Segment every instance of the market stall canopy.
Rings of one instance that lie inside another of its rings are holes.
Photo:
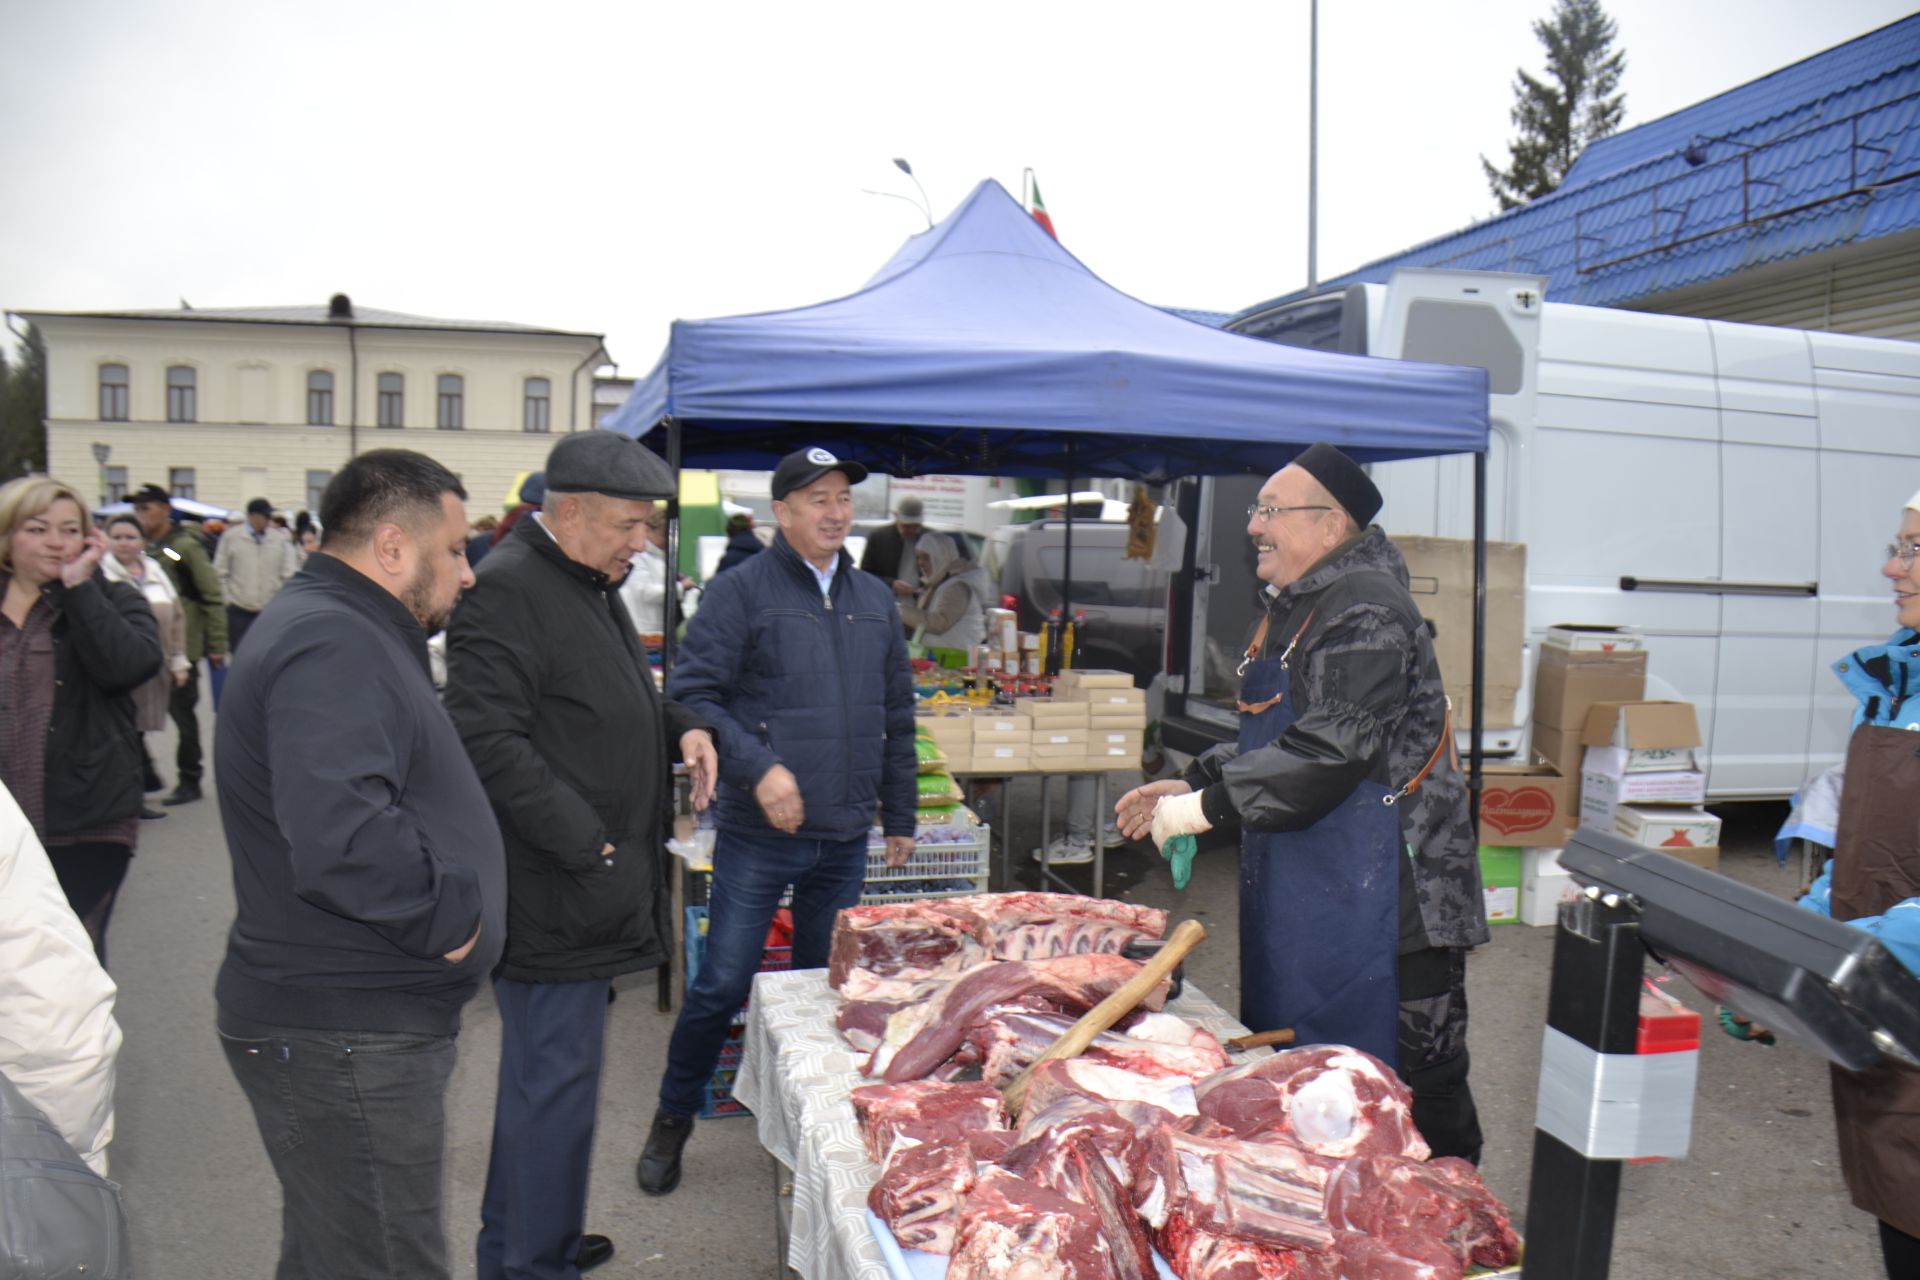
[[[987,180],[940,224],[911,238],[859,293],[783,312],[674,323],[665,355],[605,426],[643,437],[669,417],[681,427],[682,465],[766,470],[792,449],[815,445],[888,474],[959,473],[1169,479],[1185,475],[1271,472],[1312,442],[1329,441],[1363,462],[1486,450],[1489,430],[1485,371],[1289,348],[1184,320],[1113,289],[1059,245],[995,181]]]

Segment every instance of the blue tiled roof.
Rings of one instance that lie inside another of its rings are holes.
[[[1548,297],[1567,302],[1618,305],[1800,255],[1920,227],[1920,15],[1915,15],[1683,110],[1598,141],[1583,152],[1558,190],[1525,206],[1326,281],[1319,288],[1357,282],[1383,282],[1399,267],[1445,267],[1526,272],[1549,277]]]

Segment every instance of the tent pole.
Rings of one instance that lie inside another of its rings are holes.
[[[1473,454],[1474,478],[1474,535],[1472,701],[1470,724],[1469,781],[1471,814],[1476,833],[1479,829],[1484,764],[1482,736],[1484,718],[1487,542],[1487,451]]]
[[[662,671],[663,678],[671,673],[676,647],[675,634],[679,617],[677,584],[679,559],[680,533],[678,521],[682,450],[681,425],[670,415],[664,421],[667,431],[666,461],[673,475],[673,489],[667,503],[668,526],[667,531],[665,597],[663,602]],[[672,985],[674,965],[671,959],[657,970],[657,1010],[665,1014],[673,1009]],[[660,889],[672,901],[675,860],[671,855],[661,858]]]
[[[1074,442],[1070,439],[1066,444],[1067,474],[1065,478],[1066,501],[1063,540],[1063,578],[1060,596],[1061,626],[1058,630],[1057,641],[1063,645],[1067,628],[1073,624],[1070,599],[1072,584],[1072,540],[1074,517]],[[1065,670],[1070,664],[1070,653],[1062,651],[1060,665]]]

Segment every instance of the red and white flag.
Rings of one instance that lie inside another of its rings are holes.
[[[1029,212],[1036,222],[1051,236],[1058,240],[1058,235],[1051,218],[1045,207],[1036,181],[1029,169],[1028,174],[1029,202]]]

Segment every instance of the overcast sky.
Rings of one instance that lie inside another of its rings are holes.
[[[863,187],[916,196],[889,158],[909,157],[939,218],[988,176],[1019,196],[1023,166],[1033,166],[1063,242],[1110,283],[1153,303],[1233,310],[1305,284],[1308,2],[1145,4],[678,3],[175,0],[0,0],[0,308],[48,310],[318,303],[343,290],[368,307],[603,332],[624,373],[642,374],[656,359],[672,319],[785,308],[852,291],[925,221],[907,201],[862,194]],[[1325,278],[1491,214],[1478,155],[1505,160],[1514,69],[1544,65],[1529,22],[1550,12],[1551,0],[1323,0],[1321,19],[1320,274]],[[1904,16],[1908,0],[1609,0],[1626,56],[1627,126],[1666,114]]]

